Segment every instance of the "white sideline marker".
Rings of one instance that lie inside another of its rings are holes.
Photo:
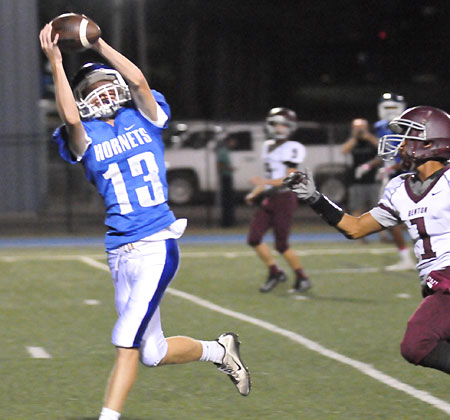
[[[43,347],[27,346],[29,347],[25,347],[32,358],[41,359],[49,359],[52,357]]]
[[[408,299],[411,298],[411,295],[407,293],[401,293],[394,295],[398,298],[404,299]]]
[[[100,301],[95,299],[86,299],[85,301],[84,299],[84,304],[91,306],[95,306],[100,304]]]
[[[247,315],[242,313],[227,309],[191,294],[171,288],[167,288],[167,293],[182,298],[205,308],[254,325],[271,332],[290,339],[295,342],[321,355],[349,366],[374,379],[386,385],[405,393],[410,396],[431,405],[440,410],[450,415],[450,403],[436,397],[425,391],[417,389],[412,386],[402,382],[376,369],[369,364],[353,359],[324,347],[320,344],[292,331],[277,326],[271,323]],[[92,259],[88,257],[83,257],[79,259],[89,265],[109,272],[108,266]]]
[[[303,301],[311,299],[307,296],[301,295],[296,295],[292,297],[294,298],[293,299],[297,300],[301,300]]]

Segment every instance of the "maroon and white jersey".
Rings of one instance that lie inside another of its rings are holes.
[[[306,154],[305,147],[300,143],[293,141],[287,141],[277,146],[275,140],[266,140],[263,145],[262,152],[262,158],[264,166],[265,177],[269,179],[279,179],[284,177],[287,175],[288,163],[299,164],[303,162]]]
[[[412,186],[413,175],[409,174],[395,177],[387,185],[377,207],[373,208],[370,213],[383,227],[391,227],[404,222],[414,243],[414,250],[417,260],[417,268],[422,281],[424,282],[430,271],[443,269],[450,266],[450,168],[445,168],[428,186],[421,194],[414,193]]]

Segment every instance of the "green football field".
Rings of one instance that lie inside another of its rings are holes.
[[[142,366],[121,417],[130,420],[159,419],[215,420],[224,419],[346,419],[444,419],[450,416],[449,377],[439,372],[410,365],[400,356],[399,345],[408,319],[421,300],[416,272],[386,273],[382,267],[396,262],[396,252],[388,245],[340,242],[294,245],[313,281],[314,288],[304,296],[287,293],[293,277],[267,295],[257,292],[267,273],[250,249],[243,245],[181,245],[181,267],[162,303],[162,320],[166,335],[187,335],[202,339],[215,339],[221,332],[234,331],[240,334],[242,355],[251,372],[253,389],[248,397],[240,397],[229,379],[208,362],[149,369]],[[110,342],[110,334],[115,321],[112,286],[101,248],[0,250],[0,420],[73,419],[96,420],[101,407],[105,384],[114,359],[114,349]]]

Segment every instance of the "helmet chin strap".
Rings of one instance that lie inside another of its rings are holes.
[[[403,171],[409,172],[416,171],[417,166],[416,161],[409,157],[403,157],[401,163],[401,167]]]
[[[287,138],[284,134],[283,137],[279,136],[281,137],[275,136],[275,141],[278,143],[284,142],[288,140],[288,136]]]
[[[445,165],[447,161],[444,159],[439,159],[431,157],[421,160],[411,159],[411,163],[410,168],[406,170],[409,172],[413,172],[417,175],[419,173],[418,169],[419,167],[427,162],[432,161],[440,162],[441,163],[445,166]]]
[[[120,103],[115,105],[113,107],[112,105],[107,107],[108,106],[102,105],[104,106],[93,106],[92,108],[91,115],[99,119],[109,119],[115,116],[115,115],[121,107]]]
[[[114,109],[111,108],[109,111],[105,112],[103,112],[101,113],[101,117],[98,118],[101,119],[109,119],[115,116],[120,108],[121,107]]]

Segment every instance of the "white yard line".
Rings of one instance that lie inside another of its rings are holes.
[[[57,261],[71,261],[76,260],[84,262],[87,257],[91,262],[95,261],[100,265],[104,264],[96,260],[105,258],[105,254],[94,254],[90,256],[74,255],[59,255],[53,256],[49,255],[11,256],[0,256],[0,261],[12,263],[19,261],[32,260]],[[352,268],[340,268],[318,269],[309,269],[308,272],[312,274],[349,274],[372,273],[377,273],[385,270],[384,269],[375,267],[356,267]],[[241,253],[219,252],[187,252],[182,254],[182,258],[195,258],[218,257],[233,258],[250,256],[254,256],[254,253]],[[329,255],[352,254],[344,250],[334,249],[326,249],[321,251],[297,251],[297,254],[305,256],[310,255]],[[359,254],[365,253],[374,254],[379,254],[384,253],[385,249],[374,249],[370,250],[362,250]]]
[[[43,359],[50,359],[51,357],[51,355],[42,347],[41,347],[30,346],[26,347],[27,351],[30,355],[32,358]]]
[[[77,259],[78,260],[89,265],[100,269],[105,270],[109,272],[109,267],[105,264],[89,256],[78,256]]]
[[[360,267],[358,268],[341,268],[319,269],[307,269],[308,275],[309,273],[316,274],[331,273],[352,274],[369,273],[373,273],[384,272],[385,270],[381,268],[373,267]]]
[[[372,254],[376,255],[389,254],[395,254],[396,248],[388,247],[390,248],[364,248],[347,249],[340,248],[301,250],[294,250],[298,256],[331,255],[340,255],[363,254]],[[245,251],[201,251],[183,252],[183,251],[181,246],[181,254],[182,258],[197,258],[212,257],[216,256],[219,257],[233,258],[255,256],[255,252],[251,250]]]
[[[300,256],[329,255],[370,254],[379,255],[395,253],[396,249],[394,248],[364,248],[350,249],[344,249],[340,248],[301,250],[295,250],[296,254]],[[78,254],[68,254],[64,255],[8,255],[0,256],[0,262],[11,262],[31,260],[43,260],[58,261],[77,260],[84,257]],[[181,258],[188,258],[222,257],[230,258],[249,257],[256,255],[252,250],[245,251],[201,251],[183,252],[181,249]],[[103,253],[101,254],[90,254],[88,258],[97,259],[105,259],[107,254]]]
[[[171,288],[167,288],[167,293],[176,296],[213,311],[251,324],[271,332],[287,338],[321,355],[349,366],[374,379],[384,384],[407,394],[421,401],[431,405],[444,412],[450,415],[450,404],[447,402],[436,397],[425,391],[419,390],[388,375],[374,368],[368,364],[346,356],[324,347],[320,344],[292,331],[277,326],[273,324],[257,318],[235,311],[224,308],[211,302],[188,293]],[[89,257],[83,257],[81,261],[93,267],[101,269],[109,272],[108,266]]]
[[[66,255],[19,255],[15,256],[11,255],[7,256],[0,256],[0,261],[3,262],[32,261],[69,261],[78,260],[83,257],[79,254],[74,254],[72,255],[68,254]],[[106,258],[106,254],[93,254],[88,257],[96,259]]]

